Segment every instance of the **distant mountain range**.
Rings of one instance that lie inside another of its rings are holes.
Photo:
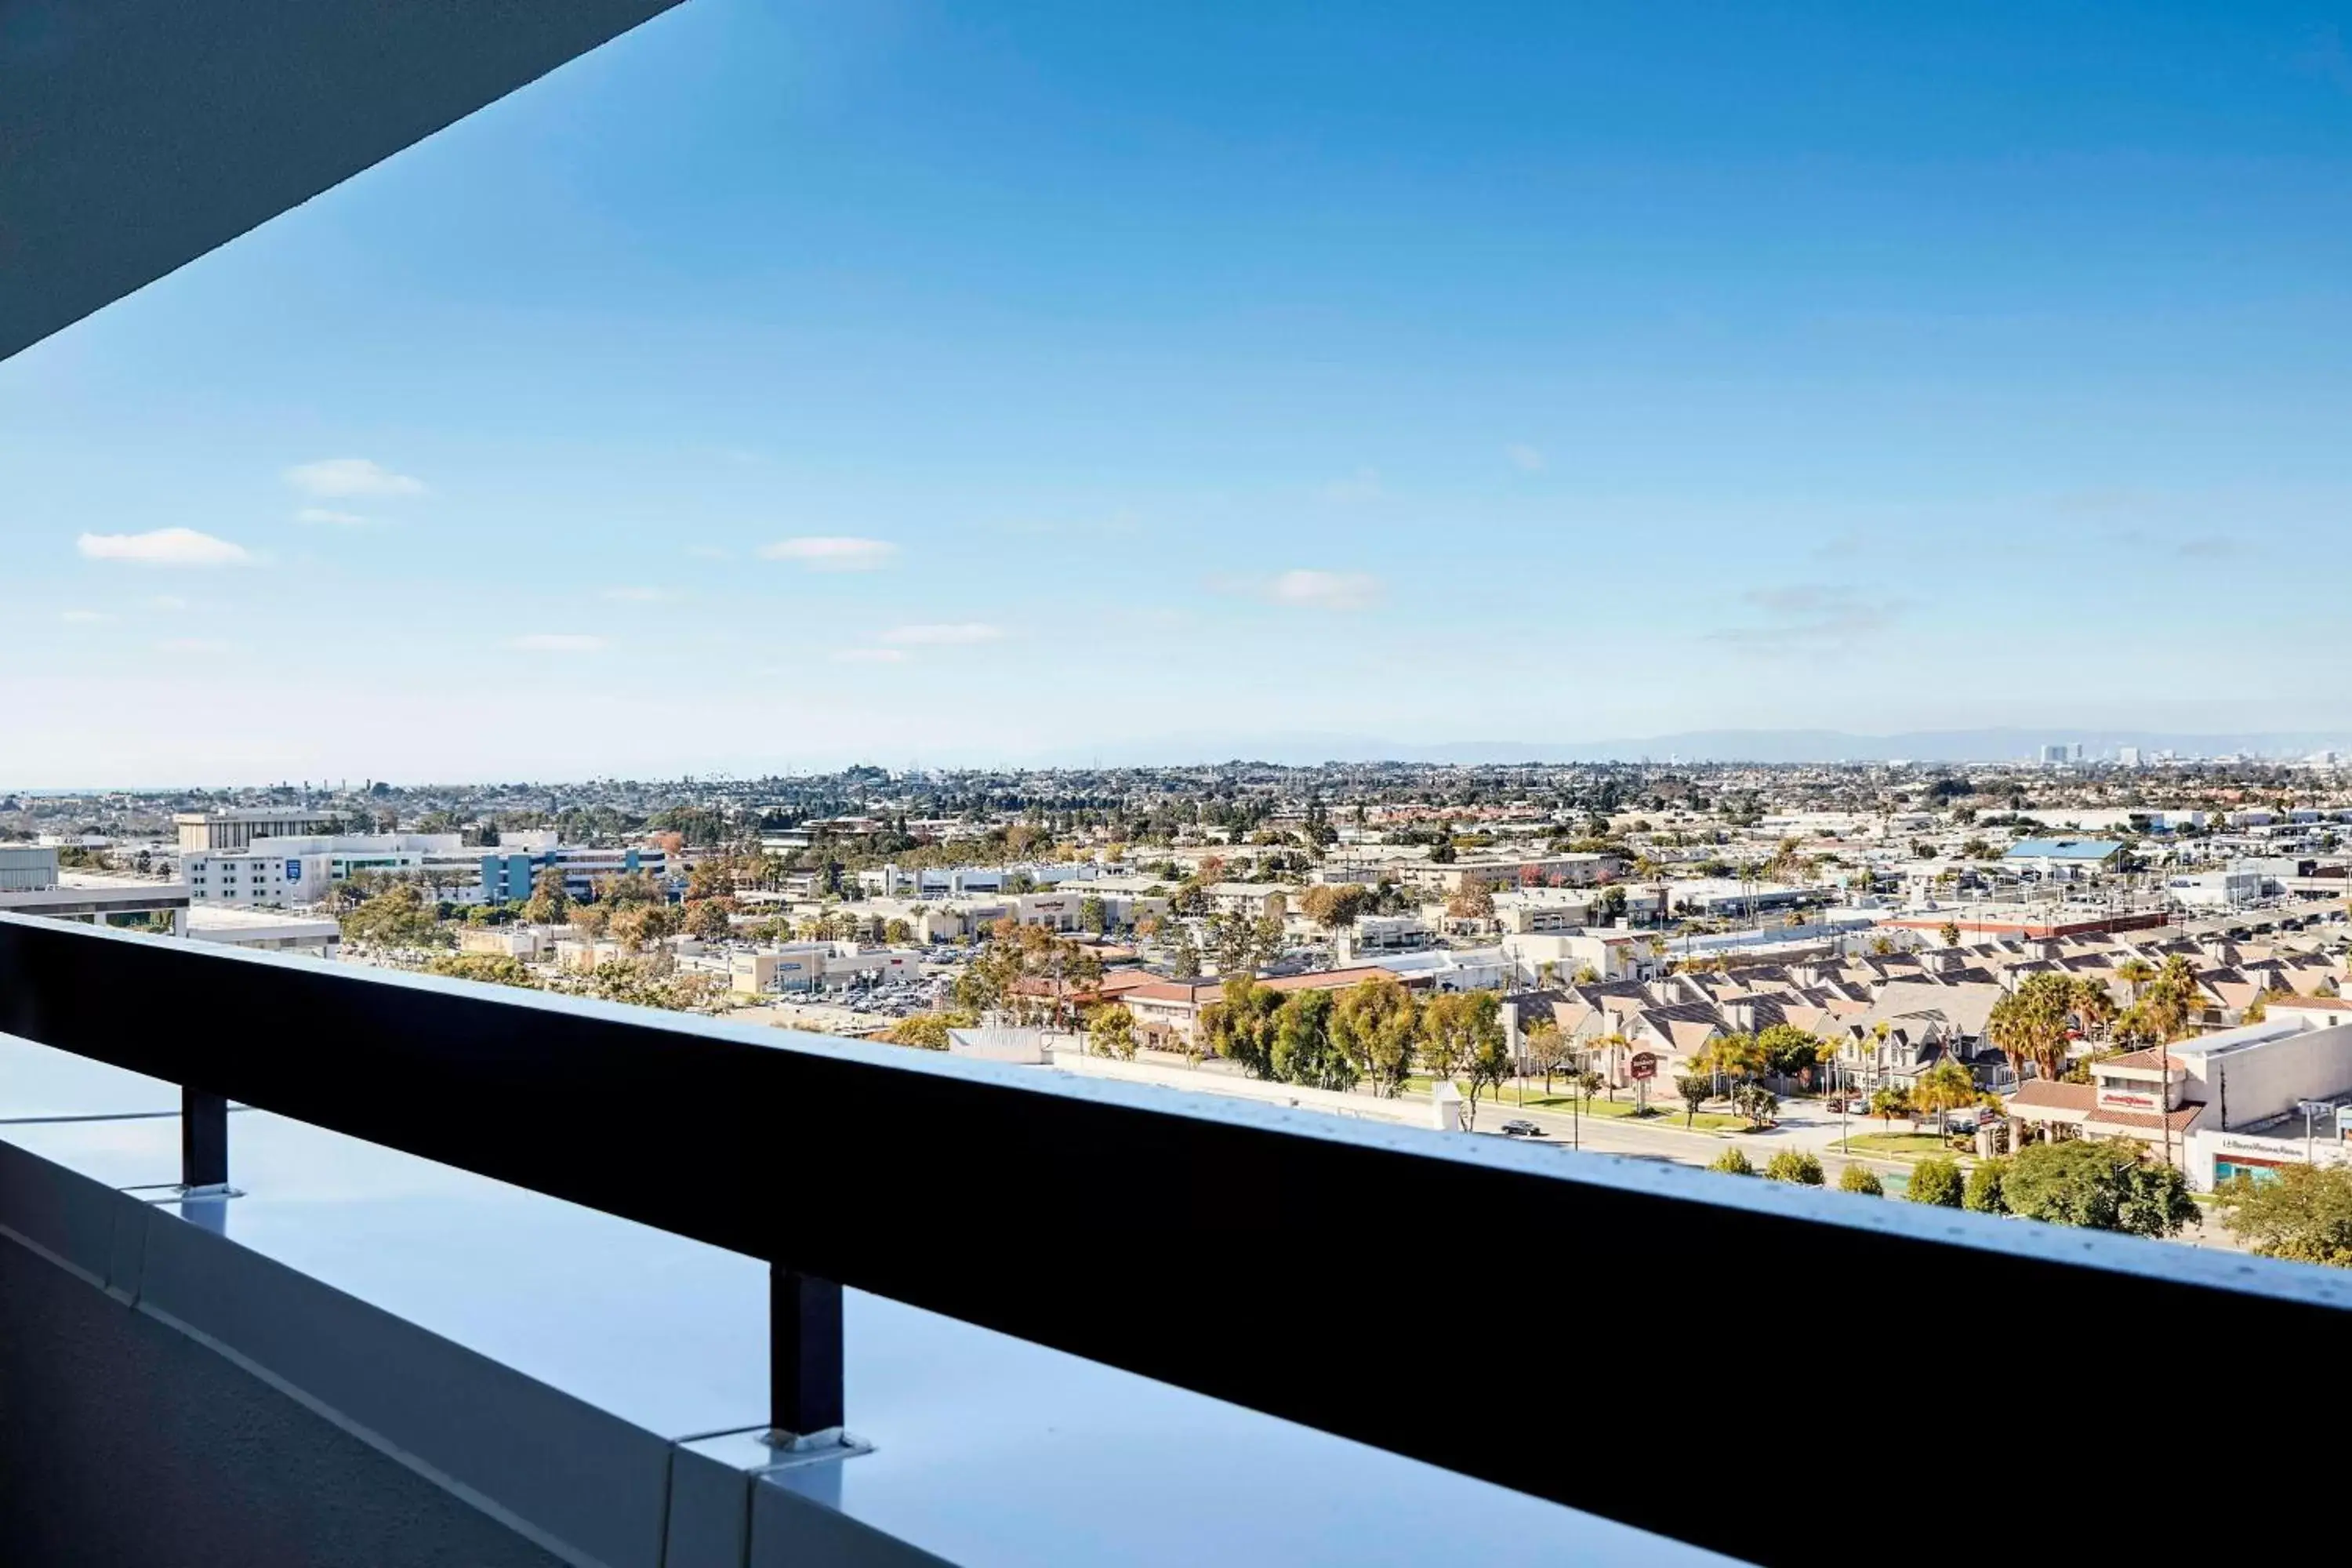
[[[2182,756],[2251,755],[2295,758],[2326,747],[2352,752],[2352,733],[2322,731],[2197,734],[2135,731],[1993,728],[1866,735],[1823,730],[1727,730],[1685,731],[1643,738],[1583,742],[1484,741],[1415,745],[1360,736],[1308,733],[1256,737],[1174,736],[1150,742],[1111,743],[1095,753],[1059,752],[1040,762],[1056,765],[1181,764],[1238,759],[1291,764],[1382,761],[1472,764],[1622,761],[1786,763],[1852,762],[2002,763],[2032,760],[2046,744],[2082,744],[2087,761],[2111,757],[2117,747],[2138,747],[2146,757],[2166,750]]]

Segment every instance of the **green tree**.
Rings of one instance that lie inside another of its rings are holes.
[[[684,910],[684,928],[687,933],[702,942],[714,942],[727,941],[733,934],[730,920],[732,900],[711,898],[688,903]]]
[[[1132,1012],[1123,1005],[1112,1003],[1094,1007],[1087,1019],[1087,1048],[1092,1054],[1131,1061],[1139,1048]]]
[[[1907,1092],[1898,1086],[1889,1085],[1878,1089],[1871,1098],[1869,1112],[1881,1118],[1883,1124],[1890,1124],[1892,1119],[1898,1117],[1909,1120],[1913,1117],[1914,1108]]]
[[[559,924],[564,921],[571,907],[563,873],[560,868],[551,867],[540,871],[534,879],[532,895],[521,906],[522,919],[535,924]]]
[[[2137,1146],[2123,1141],[2076,1139],[2030,1146],[2011,1158],[2001,1183],[2002,1197],[2011,1212],[2048,1223],[2158,1237],[2172,1236],[2195,1217],[2195,1207],[2179,1170],[2148,1163]]]
[[[653,945],[677,932],[683,922],[683,917],[674,906],[655,902],[629,902],[615,909],[609,919],[608,934],[634,952]]]
[[[1938,1135],[1948,1135],[1948,1111],[1975,1105],[1979,1095],[1973,1078],[1968,1069],[1951,1057],[1945,1057],[1917,1077],[1910,1094],[1911,1101],[1919,1110],[1932,1112],[1937,1117]]]
[[[425,973],[451,978],[523,988],[537,988],[537,981],[528,967],[514,957],[501,954],[454,953],[436,955],[425,964]]]
[[[1462,1076],[1465,1088],[1465,1125],[1475,1125],[1476,1104],[1481,1095],[1509,1075],[1510,1060],[1499,1016],[1499,996],[1492,991],[1443,994],[1431,998],[1422,1011],[1422,1058],[1432,1078],[1444,1081]]]
[[[2352,1166],[2290,1164],[2280,1167],[2273,1178],[2259,1180],[2242,1172],[2218,1187],[2216,1194],[2224,1226],[2257,1256],[2352,1268]]]
[[[1077,919],[1078,927],[1083,931],[1099,935],[1107,931],[1108,921],[1108,906],[1098,895],[1087,894],[1081,898]]]
[[[1429,997],[1420,1011],[1419,1058],[1425,1072],[1435,1081],[1450,1081],[1460,1068],[1469,1047],[1466,1026],[1461,1012],[1461,994],[1448,993]]]
[[[1190,928],[1179,923],[1168,944],[1170,952],[1169,963],[1171,974],[1177,980],[1190,982],[1199,979],[1202,969],[1202,955]]]
[[[2155,967],[2140,958],[2131,957],[2115,966],[2115,977],[2129,986],[2131,1002],[2137,1005],[2147,984],[2157,977],[2158,972]]]
[[[1712,1172],[1740,1176],[1754,1176],[1757,1173],[1753,1164],[1746,1154],[1736,1146],[1725,1149],[1707,1167]]]
[[[938,1051],[947,1051],[950,1047],[949,1030],[973,1026],[978,1023],[977,1014],[960,1010],[948,1010],[911,1015],[898,1020],[880,1036],[885,1042]]]
[[[1841,1192],[1876,1197],[1884,1196],[1885,1189],[1880,1178],[1867,1167],[1858,1163],[1848,1163],[1842,1172],[1837,1185]]]
[[[1208,1044],[1217,1055],[1238,1065],[1254,1077],[1269,1079],[1275,1077],[1273,1048],[1275,1037],[1274,1020],[1282,1002],[1281,994],[1258,984],[1246,973],[1232,976],[1223,983],[1220,1000],[1202,1010],[1202,1028]]]
[[[1471,992],[1471,1046],[1462,1068],[1466,1090],[1465,1112],[1465,1127],[1474,1126],[1481,1089],[1496,1093],[1504,1080],[1512,1075],[1514,1062],[1499,1016],[1499,996],[1492,991]]]
[[[1703,1101],[1711,1096],[1712,1077],[1705,1073],[1677,1074],[1674,1079],[1675,1089],[1685,1106],[1686,1128],[1694,1124],[1696,1112]]]
[[[1570,1054],[1565,1035],[1554,1018],[1543,1017],[1529,1023],[1522,1031],[1522,1040],[1528,1066],[1543,1077],[1545,1095],[1550,1096],[1554,1076],[1567,1061]]]
[[[341,918],[339,923],[345,940],[381,948],[448,947],[454,944],[454,935],[436,920],[436,913],[414,886],[400,884],[369,899]]]
[[[2106,983],[2092,975],[2076,976],[2073,982],[2073,1011],[2085,1033],[2095,1037],[2105,1032],[2117,1018],[2117,1010],[2111,992]]]
[[[2067,1048],[2069,1022],[2075,999],[2072,976],[2056,971],[2031,973],[1994,1004],[1988,1017],[1986,1035],[2009,1058],[2021,1079],[2026,1063],[2033,1063],[2044,1078],[2054,1079],[2060,1076]]]
[[[2005,1215],[2011,1212],[2003,1194],[2003,1187],[2010,1162],[2006,1157],[1996,1157],[1979,1162],[1969,1173],[1961,1205],[1970,1212],[1997,1215]]]
[[[1812,1034],[1794,1026],[1783,1023],[1769,1026],[1756,1036],[1756,1047],[1763,1060],[1763,1070],[1784,1079],[1796,1079],[1827,1061],[1831,1048]]]
[[[1824,1172],[1821,1161],[1811,1152],[1784,1149],[1772,1154],[1764,1166],[1762,1175],[1768,1180],[1820,1187],[1824,1182]]]
[[[1939,938],[1948,948],[1956,948],[1961,945],[1962,934],[1957,923],[1948,920],[1941,924],[1938,931]]]
[[[1735,1110],[1749,1121],[1751,1127],[1760,1129],[1772,1124],[1776,1121],[1779,1105],[1778,1098],[1759,1084],[1744,1084],[1732,1093],[1731,1101]]]
[[[1359,1077],[1354,1062],[1331,1041],[1329,1025],[1336,1005],[1333,993],[1323,990],[1301,990],[1286,996],[1275,1016],[1272,1051],[1272,1077],[1304,1087],[1343,1091],[1353,1088]]]
[[[1394,977],[1379,976],[1363,980],[1336,998],[1329,1025],[1333,1047],[1353,1063],[1360,1077],[1371,1082],[1378,1094],[1391,1099],[1399,1095],[1411,1074],[1420,1033],[1419,1004],[1412,993]]]
[[[1964,1183],[1958,1163],[1950,1158],[1934,1157],[1918,1162],[1912,1171],[1905,1193],[1907,1201],[1931,1205],[1958,1208],[1962,1205]]]
[[[1301,899],[1301,913],[1328,931],[1337,931],[1353,924],[1362,912],[1369,891],[1360,884],[1335,885],[1318,884],[1307,889]]]

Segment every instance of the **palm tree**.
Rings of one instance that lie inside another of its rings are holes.
[[[2115,967],[2115,976],[2129,985],[2132,1003],[2137,1004],[2139,1000],[2145,984],[2157,977],[2158,970],[2140,958],[2134,957],[2126,959]]]
[[[1948,1110],[1964,1108],[1975,1103],[1978,1097],[1975,1081],[1965,1067],[1948,1056],[1919,1076],[1912,1089],[1912,1100],[1920,1110],[1935,1111],[1937,1117],[1939,1136],[1948,1136]]]
[[[1629,1047],[1631,1043],[1622,1033],[1612,1032],[1597,1039],[1593,1044],[1606,1053],[1604,1059],[1606,1069],[1604,1080],[1607,1085],[1608,1098],[1613,1104],[1616,1081],[1619,1075],[1618,1053]]]
[[[2087,1033],[2097,1036],[2114,1023],[2118,1013],[2110,991],[2105,984],[2093,977],[2082,976],[2074,982],[2073,1011]]]

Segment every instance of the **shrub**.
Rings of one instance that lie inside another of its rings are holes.
[[[1820,1186],[1824,1184],[1824,1170],[1818,1157],[1809,1152],[1784,1150],[1772,1155],[1762,1171],[1765,1179],[1799,1184]]]
[[[1980,1162],[1969,1172],[1962,1205],[1971,1212],[2003,1215],[2011,1212],[2005,1198],[2003,1187],[2008,1167],[2007,1158],[1994,1158]]]
[[[1843,1171],[1837,1184],[1839,1191],[1876,1197],[1884,1195],[1884,1187],[1879,1178],[1865,1166],[1856,1163],[1849,1163]]]
[[[1960,1207],[1963,1202],[1963,1178],[1958,1163],[1949,1158],[1923,1159],[1914,1169],[1905,1193],[1909,1201],[1938,1206]]]
[[[1741,1176],[1752,1176],[1756,1174],[1755,1167],[1744,1152],[1736,1147],[1727,1149],[1711,1163],[1707,1169],[1717,1173]]]

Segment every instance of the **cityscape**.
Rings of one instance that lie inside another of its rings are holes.
[[[0,1568],[1811,1567],[2248,1551],[2242,1518],[2333,1496],[2334,1449],[2281,1435],[2289,1401],[2323,1405],[2352,1325],[2352,673],[2334,629],[2352,518],[2352,15],[2340,5],[1641,5],[537,0],[0,4]],[[2080,1479],[2150,1450],[2200,1489],[2134,1510]]]
[[[2004,764],[1329,764],[896,773],[879,767],[774,779],[428,787],[377,783],[154,793],[14,794],[0,800],[0,905],[184,939],[613,1001],[1371,1119],[2352,1267],[2352,1001],[2340,994],[2352,946],[2352,773],[2326,749],[2287,760],[2103,757],[2058,742]]]

